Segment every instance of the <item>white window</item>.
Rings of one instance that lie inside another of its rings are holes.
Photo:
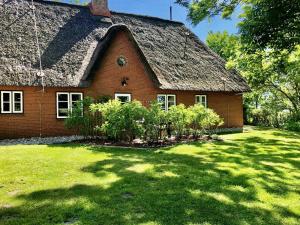
[[[23,92],[21,91],[2,91],[1,94],[1,113],[5,114],[14,113],[23,113]]]
[[[207,107],[207,96],[205,95],[196,95],[195,98],[195,103],[197,104],[201,104],[205,107]]]
[[[79,101],[81,101],[83,98],[83,94],[81,93],[70,93],[70,98],[71,106],[71,110],[70,108],[71,112],[72,112],[74,108],[76,108]],[[81,111],[83,115],[83,108]],[[82,105],[81,108],[83,107]]]
[[[115,95],[115,100],[118,100],[122,103],[131,102],[131,94],[127,94],[117,93]]]
[[[19,91],[15,91],[11,93],[13,94],[13,98],[12,96],[13,107],[13,113],[23,113],[23,92]]]
[[[161,108],[166,111],[172,106],[176,105],[176,95],[167,95],[159,94],[157,97],[157,102],[161,104]]]
[[[69,114],[69,112],[72,112],[72,110],[76,105],[77,102],[82,100],[83,98],[83,94],[81,93],[74,93],[62,92],[58,92],[57,95],[57,118],[67,118]]]

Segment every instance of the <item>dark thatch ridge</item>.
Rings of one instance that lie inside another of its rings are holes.
[[[100,60],[111,40],[119,30],[126,31],[140,54],[152,79],[161,89],[182,90],[213,91],[244,92],[249,90],[247,83],[237,72],[226,70],[224,61],[201,42],[198,38],[181,23],[152,17],[112,12],[112,18],[105,18],[91,15],[87,6],[70,5],[62,3],[48,2],[39,0],[34,2],[38,25],[45,85],[49,87],[85,87],[89,85],[93,76],[93,71],[97,68],[96,61]],[[39,63],[36,46],[31,2],[27,0],[0,0],[0,85],[7,86],[40,86],[42,80],[39,74]]]

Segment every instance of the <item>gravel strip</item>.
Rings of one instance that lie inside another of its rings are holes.
[[[12,139],[8,139],[0,140],[0,146],[21,145],[40,145],[47,144],[45,145],[52,144],[56,144],[69,143],[75,141],[83,140],[85,138],[82,136],[77,136],[73,135],[75,136],[70,136],[52,137],[47,137],[43,138],[37,137],[30,138]]]

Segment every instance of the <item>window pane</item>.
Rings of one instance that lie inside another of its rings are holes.
[[[175,105],[175,102],[168,102],[168,108],[170,108],[170,107]]]
[[[170,102],[174,102],[175,104],[175,96],[168,96],[168,101]]]
[[[167,97],[162,95],[157,97],[159,98],[157,99],[159,103],[165,103],[166,98]]]
[[[4,103],[5,101],[9,102],[10,100],[10,93],[3,93],[3,99]]]
[[[72,98],[71,101],[74,102],[82,100],[81,97],[81,95],[79,94],[72,94],[71,97]]]
[[[123,103],[129,102],[129,97],[127,96],[117,96],[117,99]]]
[[[14,93],[14,101],[17,102],[21,102],[21,93]]]
[[[58,104],[58,108],[61,109],[68,109],[68,102],[59,102]]]
[[[3,111],[8,112],[10,111],[10,103],[3,103]]]
[[[164,110],[166,110],[165,105],[166,107],[166,96],[162,95],[159,95],[157,98],[158,103],[162,104],[161,105],[161,108]]]
[[[204,95],[202,96],[196,96],[196,104],[201,104],[206,107],[206,96]]]
[[[68,94],[59,94],[58,97],[58,101],[68,101]]]
[[[23,111],[21,109],[21,103],[15,103],[14,106],[14,111],[19,112]]]
[[[168,109],[172,106],[176,105],[176,97],[172,95],[171,95],[169,96],[168,97]]]
[[[59,109],[58,112],[58,116],[61,117],[67,117],[68,115],[68,109]]]

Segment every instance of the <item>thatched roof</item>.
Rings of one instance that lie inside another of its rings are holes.
[[[112,19],[92,16],[88,7],[71,5],[51,2],[34,1],[35,7],[44,76],[44,85],[52,87],[80,87],[89,85],[90,76],[95,60],[102,56],[101,51],[105,51],[105,46],[118,30],[126,30],[136,45],[150,72],[161,89],[212,91],[225,91],[242,92],[250,90],[245,80],[234,71],[225,70],[225,63],[219,56],[214,53],[181,23],[151,17],[112,12]],[[42,81],[39,71],[39,62],[34,30],[34,23],[31,2],[26,0],[0,0],[0,4],[6,2],[0,8],[0,85],[35,86],[40,86]]]

